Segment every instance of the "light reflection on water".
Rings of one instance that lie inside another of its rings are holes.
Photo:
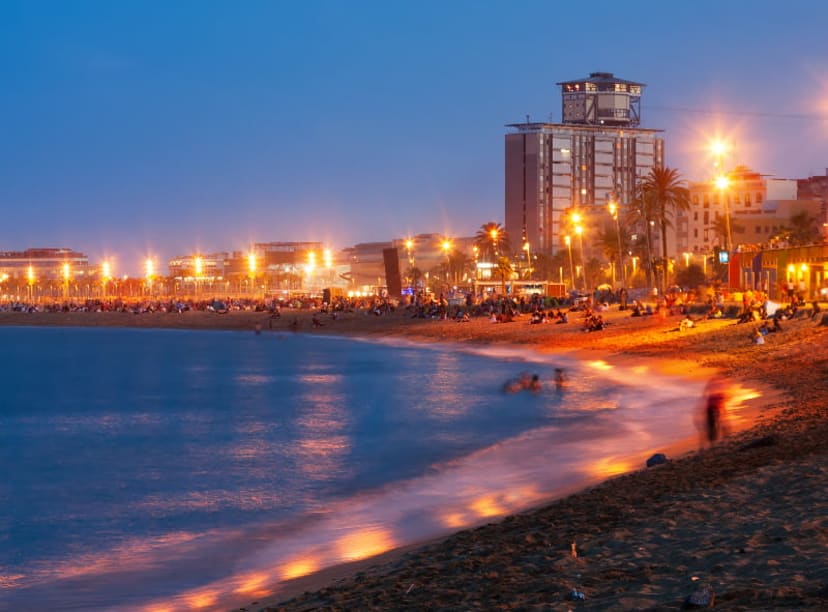
[[[258,596],[280,581],[526,508],[569,488],[629,470],[668,441],[693,435],[692,414],[704,383],[654,377],[643,365],[623,371],[605,362],[580,367],[560,357],[531,355],[530,363],[519,361],[520,353],[495,349],[496,358],[442,347],[383,346],[337,339],[222,333],[5,328],[0,333],[7,350],[0,358],[8,382],[0,418],[0,459],[12,478],[0,482],[0,497],[14,501],[0,506],[0,575],[0,608],[17,606],[140,609],[192,609],[245,603],[243,596]],[[538,372],[548,382],[556,366],[566,366],[571,378],[564,394],[549,386],[539,394],[502,395],[501,383],[523,371]],[[52,379],[45,393],[40,376],[46,370]],[[739,399],[756,393],[742,388]]]

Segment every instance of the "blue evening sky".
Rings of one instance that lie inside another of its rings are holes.
[[[162,259],[195,251],[245,250],[252,241],[319,240],[336,248],[425,232],[470,235],[486,221],[503,221],[503,157],[505,125],[526,119],[560,121],[560,93],[556,83],[600,70],[645,83],[642,126],[665,129],[667,162],[692,181],[710,175],[706,144],[717,132],[732,138],[729,164],[744,163],[763,173],[789,178],[825,173],[828,162],[828,122],[815,117],[828,115],[828,4],[801,0],[596,2],[530,1],[179,1],[3,0],[0,4],[0,203],[0,251],[39,246],[65,246],[85,251],[93,261],[114,255],[118,274],[137,271],[148,252]]]

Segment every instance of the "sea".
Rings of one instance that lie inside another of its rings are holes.
[[[92,328],[2,327],[0,337],[0,609],[101,610],[154,611],[231,609],[280,591],[283,581],[495,520],[622,473],[643,468],[647,457],[674,444],[697,439],[696,420],[705,381],[661,374],[643,361],[618,364],[517,347],[480,347],[273,333]],[[541,391],[504,393],[503,385],[525,373],[539,375]],[[558,367],[566,374],[562,390],[553,383]],[[732,418],[745,420],[737,402],[731,408]],[[756,397],[752,389],[741,388],[741,398]]]

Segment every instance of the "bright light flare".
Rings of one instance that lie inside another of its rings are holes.
[[[582,217],[580,213],[574,211],[571,215],[571,220],[574,224],[578,224],[582,221]]]
[[[151,279],[154,275],[155,272],[153,259],[147,258],[145,261],[145,274],[146,278]]]
[[[64,263],[62,268],[63,270],[63,276],[65,281],[68,281],[70,277],[70,267],[69,263]]]
[[[441,247],[444,252],[448,253],[451,249],[451,243],[449,240],[445,240],[441,243]]]
[[[203,271],[203,260],[200,256],[194,257],[194,267],[196,276],[201,276]]]
[[[323,262],[325,267],[329,269],[332,267],[333,260],[332,253],[331,249],[327,248],[323,250]]]
[[[104,279],[109,280],[112,276],[112,270],[111,265],[109,261],[104,261],[102,264],[102,275]]]
[[[255,274],[257,267],[257,261],[256,256],[253,252],[248,255],[248,266],[250,274]]]
[[[726,190],[729,186],[730,181],[727,176],[721,175],[716,178],[715,181],[716,188],[720,190]]]

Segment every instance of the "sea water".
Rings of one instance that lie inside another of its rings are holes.
[[[0,609],[211,609],[244,604],[278,587],[281,581],[484,522],[531,506],[578,487],[641,466],[641,457],[693,434],[692,416],[704,383],[657,376],[643,364],[622,370],[605,362],[582,363],[564,356],[517,349],[482,349],[270,333],[18,327],[0,329],[0,372]],[[538,374],[545,387],[539,392],[503,393],[503,383],[525,372]],[[565,389],[554,388],[555,367],[566,370]]]

